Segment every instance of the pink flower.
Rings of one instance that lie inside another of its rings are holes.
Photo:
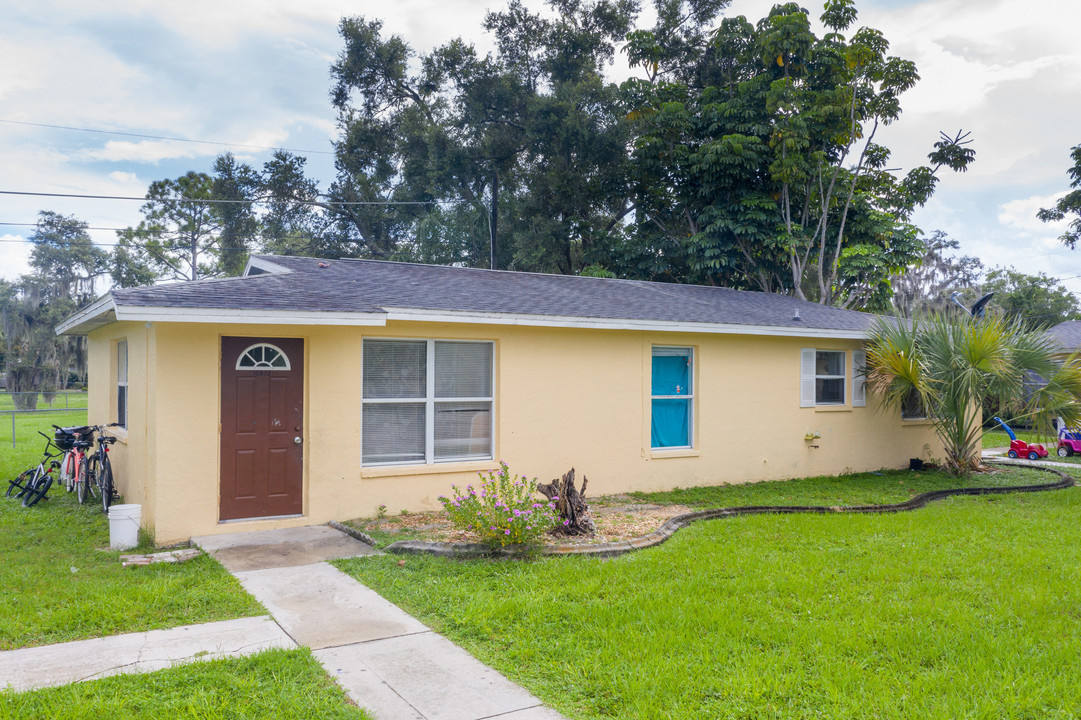
[[[509,535],[511,534],[511,530],[509,529],[508,528],[505,532],[505,535]]]

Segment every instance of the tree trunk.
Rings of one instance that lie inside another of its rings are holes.
[[[497,269],[497,245],[498,211],[499,177],[498,168],[493,168],[492,179],[490,219],[490,269],[494,270]]]
[[[550,532],[554,535],[584,535],[593,536],[596,531],[594,522],[589,515],[589,509],[584,500],[584,494],[589,481],[583,474],[581,492],[574,487],[575,471],[572,467],[569,472],[547,484],[538,484],[537,490],[551,500],[555,500],[561,523]]]
[[[23,411],[31,411],[36,409],[38,398],[38,376],[39,372],[37,368],[13,368],[9,366],[7,373],[7,390],[11,394],[15,409]]]

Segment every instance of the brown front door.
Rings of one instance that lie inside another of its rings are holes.
[[[220,520],[302,514],[303,384],[303,340],[292,338],[257,338],[223,337],[221,376],[221,467]]]

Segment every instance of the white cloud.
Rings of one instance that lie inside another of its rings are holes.
[[[134,172],[113,171],[108,174],[109,178],[119,183],[126,185],[134,184],[140,182]]]
[[[1043,196],[1034,196],[1013,200],[1001,205],[997,217],[1002,224],[1032,233],[1054,231],[1067,225],[1065,220],[1059,223],[1046,223],[1039,220],[1036,214],[1040,209],[1052,207],[1066,192],[1062,192],[1051,195]]]
[[[82,159],[103,160],[113,162],[156,163],[168,159],[182,159],[216,155],[219,149],[215,146],[166,141],[147,140],[143,141],[129,141],[109,140],[103,147],[85,150],[82,154]]]
[[[12,280],[23,274],[29,272],[29,265],[30,245],[22,236],[3,233],[0,237],[0,279]]]

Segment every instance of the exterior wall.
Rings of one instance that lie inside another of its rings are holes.
[[[104,345],[129,332],[129,366],[141,352],[147,367],[140,381],[129,376],[132,411],[126,452],[148,484],[121,485],[126,501],[141,497],[152,507],[143,513],[163,543],[195,535],[310,524],[373,515],[382,504],[390,511],[435,509],[452,482],[462,487],[495,462],[360,468],[361,364],[363,338],[451,338],[496,341],[495,457],[506,460],[514,471],[548,480],[573,467],[590,478],[590,494],[754,481],[905,466],[910,458],[942,455],[930,425],[921,421],[902,423],[897,412],[880,412],[875,396],[868,394],[868,407],[852,407],[850,389],[843,407],[800,408],[800,348],[845,350],[851,375],[851,351],[860,347],[859,341],[763,337],[399,322],[385,328],[259,326],[217,326],[209,324],[155,323],[134,341],[135,325],[116,324],[91,333],[92,417],[109,385],[98,377]],[[305,517],[219,523],[217,517],[219,461],[220,335],[305,338]],[[650,447],[650,374],[652,345],[693,346],[695,353],[694,449],[651,451]],[[817,433],[822,437],[807,442],[807,433]],[[134,437],[147,444],[140,451]]]
[[[115,323],[90,334],[88,344],[88,423],[102,425],[117,421],[117,341],[126,340],[128,344],[128,377],[127,428],[112,428],[108,431],[119,439],[110,449],[110,458],[117,490],[127,502],[143,505],[142,523],[151,528],[154,524],[154,483],[147,481],[152,478],[150,444],[148,434],[153,400],[148,373],[148,354],[152,352],[154,329],[143,323]]]

